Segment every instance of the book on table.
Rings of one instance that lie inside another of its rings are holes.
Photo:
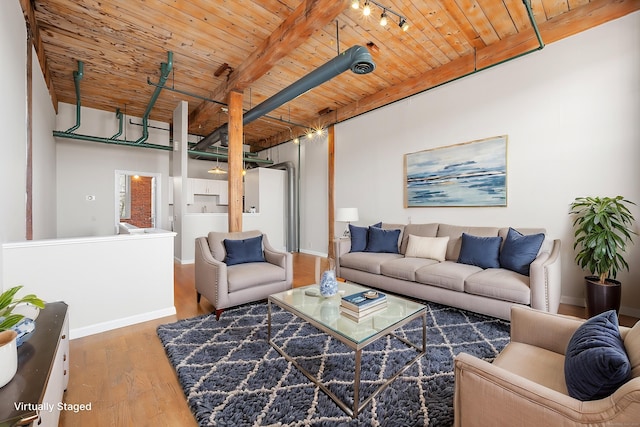
[[[347,308],[343,306],[340,306],[340,312],[348,317],[356,319],[366,317],[377,312],[381,311],[387,307],[386,301],[381,304],[377,304],[375,305],[360,311],[354,311]]]
[[[341,300],[341,306],[356,313],[362,312],[364,310],[380,305],[386,305],[386,295],[379,292],[375,292],[376,296],[364,296],[373,291],[363,291],[358,293],[342,297]]]

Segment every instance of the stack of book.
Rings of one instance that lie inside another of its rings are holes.
[[[387,307],[387,302],[386,295],[382,293],[374,291],[364,291],[358,293],[342,297],[341,299],[340,312],[345,316],[357,322]]]

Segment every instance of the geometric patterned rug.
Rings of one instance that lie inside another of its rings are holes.
[[[354,420],[347,415],[326,395],[267,343],[267,305],[264,301],[226,310],[217,322],[214,315],[206,315],[159,326],[157,333],[176,372],[195,418],[200,426],[450,426],[453,422],[453,357],[460,352],[466,352],[491,362],[509,341],[509,322],[454,308],[427,302],[427,352],[367,405]],[[353,392],[354,353],[349,348],[296,317],[272,304],[272,338],[290,355],[324,383],[333,392],[352,406]],[[417,353],[396,338],[388,336],[369,345],[362,352],[361,402]],[[417,344],[422,344],[422,319],[416,319],[395,333]]]

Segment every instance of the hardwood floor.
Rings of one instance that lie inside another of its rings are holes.
[[[188,407],[184,394],[173,369],[156,334],[157,325],[212,312],[213,308],[203,297],[201,304],[197,305],[194,284],[194,266],[176,264],[174,270],[175,284],[174,295],[176,315],[70,341],[70,378],[64,401],[69,404],[91,404],[91,411],[62,411],[59,425],[63,427],[89,426],[96,427],[145,426],[198,427]],[[303,286],[315,282],[316,256],[294,253],[294,286]],[[584,317],[584,308],[564,305],[559,308],[562,314]],[[631,327],[638,319],[621,316],[620,323]]]

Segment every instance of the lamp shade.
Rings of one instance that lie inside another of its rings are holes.
[[[336,211],[335,221],[340,222],[353,222],[358,221],[359,217],[358,216],[358,208],[338,208],[337,213]]]

